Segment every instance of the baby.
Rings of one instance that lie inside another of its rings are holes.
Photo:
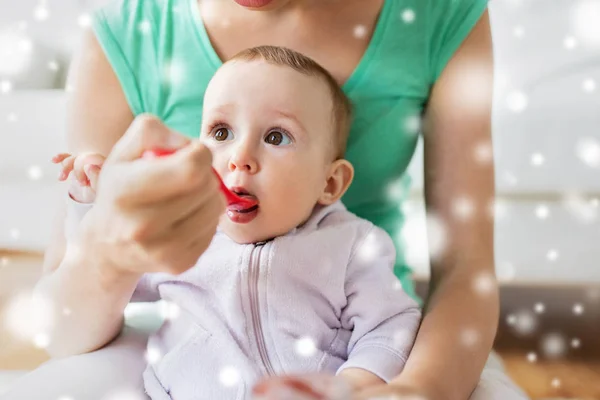
[[[229,206],[211,243],[194,267],[178,276],[161,273],[145,274],[139,283],[133,300],[165,300],[179,307],[178,317],[168,319],[149,340],[148,347],[156,355],[144,373],[145,390],[152,399],[250,399],[253,386],[265,376],[329,373],[338,376],[354,390],[391,380],[403,370],[422,316],[416,302],[405,293],[393,273],[395,250],[390,237],[381,229],[347,211],[340,200],[353,179],[353,166],[343,158],[351,120],[350,104],[333,78],[314,61],[289,49],[267,46],[245,50],[224,64],[211,79],[205,94],[200,139],[213,153],[213,166],[231,190],[254,201],[256,205],[247,209]],[[87,164],[101,165],[102,157],[92,154],[73,156],[64,153],[53,160],[63,163],[62,180],[75,171],[71,192],[70,209],[81,208],[83,202],[93,202],[94,193],[84,172]],[[75,225],[79,222],[72,218],[66,224]]]

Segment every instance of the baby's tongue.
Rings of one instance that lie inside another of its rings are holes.
[[[250,209],[256,207],[258,204],[258,200],[255,196],[243,194],[244,195],[238,195],[248,201],[244,203],[233,203],[229,205],[228,205],[227,209],[229,210],[238,211],[242,211]]]

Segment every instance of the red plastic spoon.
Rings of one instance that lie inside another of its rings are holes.
[[[256,206],[256,201],[246,198],[240,196],[233,192],[225,185],[217,171],[213,167],[213,171],[218,180],[220,185],[220,189],[225,196],[229,206],[234,204],[245,209],[250,208]],[[173,154],[176,150],[164,149],[158,149],[149,150],[145,151],[142,155],[143,158],[152,158],[165,156]]]

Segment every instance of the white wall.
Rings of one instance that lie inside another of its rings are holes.
[[[496,254],[498,273],[501,278],[541,282],[600,282],[600,217],[600,148],[593,147],[593,140],[600,145],[600,48],[592,45],[593,27],[587,31],[570,24],[570,15],[580,2],[553,0],[551,5],[540,0],[492,0],[491,9],[498,75],[497,79],[493,129],[498,193],[502,212],[496,218]],[[61,91],[16,91],[0,96],[0,247],[30,250],[43,250],[50,236],[50,222],[61,193],[55,179],[59,170],[48,161],[52,155],[63,149],[65,93]],[[48,1],[49,19],[36,23],[32,12],[38,0],[9,1],[0,0],[0,31],[22,20],[27,21],[26,33],[49,50],[44,56],[50,59],[67,59],[79,33],[78,18],[92,2],[70,0]],[[410,216],[423,223],[422,201],[419,196],[422,189],[422,155],[419,148],[410,169],[415,181]],[[15,88],[47,88],[60,84],[60,76],[41,79],[48,66],[42,63],[32,69],[34,78],[23,80]],[[514,90],[523,91],[529,105],[521,112],[510,111],[506,100]],[[416,264],[418,274],[427,275],[427,258],[417,251]],[[532,153],[543,154],[544,162],[540,167],[531,164]],[[589,92],[583,89],[583,81],[594,79],[598,88]],[[576,47],[567,50],[563,40],[570,35],[577,39]],[[535,215],[540,204],[548,208],[548,216],[542,219]],[[33,169],[35,180],[29,178],[31,166],[38,166],[40,170]],[[520,26],[524,34],[520,37],[513,34]],[[579,149],[588,141],[592,145]],[[580,196],[589,196],[585,202]]]

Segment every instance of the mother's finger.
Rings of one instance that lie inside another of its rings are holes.
[[[135,119],[121,139],[116,143],[108,157],[107,161],[111,163],[122,161],[131,161],[140,158],[144,152],[157,147],[176,150],[189,144],[190,140],[184,136],[170,129],[156,117],[148,114],[144,114],[135,118]]]
[[[208,247],[215,233],[219,218],[225,208],[225,202],[220,196],[212,196],[188,217],[168,230],[164,230],[163,235],[143,242],[143,246],[157,263],[162,270],[166,270],[171,273],[181,273],[194,265],[200,256]]]
[[[169,156],[152,159],[140,159],[135,161],[114,166],[110,174],[115,174],[113,181],[113,192],[117,194],[119,203],[125,206],[136,206],[149,204],[202,190],[217,182],[212,170],[212,156],[209,150],[199,142],[195,141],[188,146]]]
[[[200,190],[158,202],[133,208],[129,212],[132,223],[136,226],[140,234],[135,237],[141,240],[149,240],[173,235],[173,230],[180,224],[189,219],[200,210],[206,208],[211,199],[210,198],[216,194],[220,195],[217,189],[217,183],[212,180],[206,187]]]

